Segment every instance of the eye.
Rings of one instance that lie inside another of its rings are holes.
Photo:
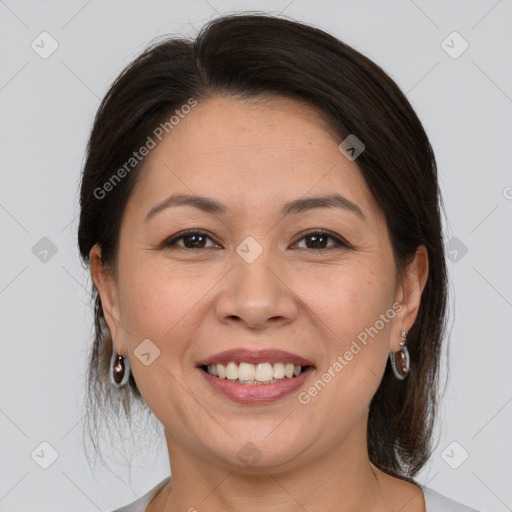
[[[188,249],[198,249],[209,248],[205,247],[205,243],[206,239],[211,239],[205,232],[194,230],[188,230],[177,234],[172,237],[164,242],[163,247],[176,246],[182,247]],[[179,245],[176,242],[180,241],[183,240],[183,245]]]
[[[208,234],[202,231],[194,230],[187,230],[174,235],[163,243],[163,247],[177,246],[187,249],[201,249],[213,247],[220,247],[215,243],[209,246],[205,245],[207,240],[213,241]],[[303,235],[296,244],[305,240],[310,240],[310,243],[306,242],[306,247],[300,247],[308,250],[329,249],[337,247],[342,247],[351,248],[350,244],[326,230],[311,230]],[[333,245],[326,245],[329,240],[334,241]],[[176,243],[183,240],[183,244]]]
[[[303,240],[308,240],[312,241],[308,244],[306,241],[306,247],[300,247],[308,250],[325,249],[329,249],[337,247],[343,247],[350,248],[349,244],[333,234],[327,231],[323,230],[312,230],[302,235],[304,236],[298,241],[300,242]],[[328,239],[334,241],[334,245],[328,246],[324,245],[328,242]]]

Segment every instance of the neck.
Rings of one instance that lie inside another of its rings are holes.
[[[366,444],[366,430],[354,429],[365,434],[348,436],[335,450],[326,446],[324,450],[315,450],[320,456],[309,458],[303,454],[284,467],[253,468],[254,472],[226,466],[220,461],[217,465],[188,450],[166,431],[172,474],[171,484],[165,488],[148,508],[148,512],[202,511],[217,512],[235,511],[242,509],[246,512],[290,512],[300,510],[335,510],[339,512],[381,512],[386,510],[387,499],[382,484],[386,476],[372,465],[368,458]]]

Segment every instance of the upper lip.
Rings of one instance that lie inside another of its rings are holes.
[[[224,364],[231,362],[239,363],[244,362],[255,364],[268,362],[272,364],[280,362],[285,363],[292,363],[297,366],[314,366],[312,362],[300,356],[286,351],[275,349],[253,350],[239,348],[221,352],[211,356],[203,360],[197,364],[197,367],[211,365],[219,363]]]

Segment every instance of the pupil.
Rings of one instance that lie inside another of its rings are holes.
[[[309,240],[313,242],[309,244],[308,243],[308,247],[312,246],[313,247],[318,247],[323,245],[323,241],[325,243],[325,235],[309,235]],[[186,238],[192,247],[197,247],[198,242],[200,245],[203,235],[188,235]]]
[[[204,236],[200,235],[188,235],[187,239],[188,239],[190,243],[190,240],[193,240],[191,245],[196,246],[196,242],[198,242],[197,238],[198,239],[200,239]]]
[[[324,235],[310,235],[309,239],[310,238],[311,240],[315,240],[317,241],[313,243],[313,247],[317,247],[322,244],[320,243],[322,242],[318,243],[318,239],[319,240],[325,239]]]

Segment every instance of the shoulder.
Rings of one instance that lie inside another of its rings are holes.
[[[426,507],[426,512],[479,512],[479,511],[455,501],[429,488],[420,485],[424,495]]]
[[[455,501],[427,487],[420,485],[424,495],[426,508],[426,512],[479,512],[479,511]],[[111,512],[145,512],[146,508],[159,491],[171,480],[170,476],[160,482],[144,495],[133,502]]]
[[[111,512],[145,512],[146,508],[159,491],[170,481],[171,477],[169,476],[160,482],[154,487],[141,497],[135,501],[129,504],[125,505],[120,508],[116,509]]]

